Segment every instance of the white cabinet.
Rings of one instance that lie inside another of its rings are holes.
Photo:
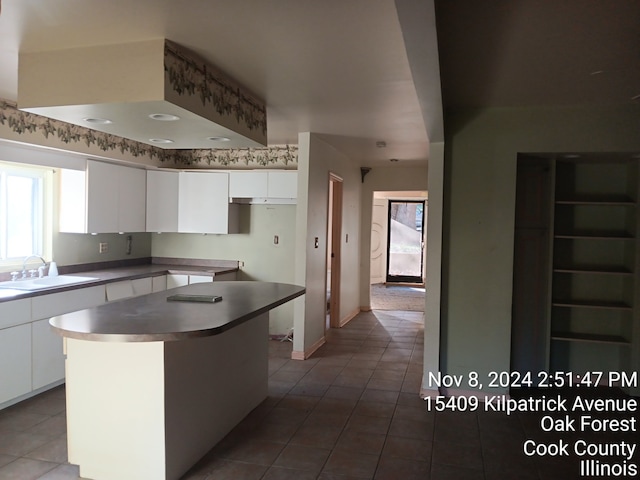
[[[142,169],[125,167],[118,166],[119,173],[118,177],[119,181],[118,188],[118,232],[144,232],[146,221],[146,171]]]
[[[297,198],[297,171],[267,171],[268,179],[268,191],[267,196],[271,198],[290,199]]]
[[[229,204],[229,174],[225,172],[184,172],[150,171],[147,174],[147,220],[146,231],[153,232],[205,233],[218,234],[236,233],[238,229],[238,206]]]
[[[144,170],[89,160],[87,164],[86,172],[62,169],[60,176],[60,231],[74,233],[99,233],[140,232],[145,231],[146,204],[146,174]]]
[[[229,204],[228,173],[196,172],[181,172],[179,178],[178,231],[184,233],[201,233],[224,234],[237,232],[238,226],[237,206]]]
[[[197,283],[205,283],[214,281],[214,277],[209,275],[197,275],[175,274],[168,274],[167,277],[167,289],[179,287]]]
[[[31,387],[31,323],[21,325],[0,330],[0,374],[0,404],[30,392]]]
[[[119,209],[118,205],[119,183],[119,169],[116,165],[100,162],[92,161],[88,161],[87,166],[86,203],[87,207],[86,216],[86,231],[90,233],[106,233],[119,231],[119,225],[118,217]]]
[[[167,289],[170,289],[188,285],[189,283],[189,276],[180,274],[168,274],[167,277]]]
[[[215,277],[203,275],[190,275],[189,278],[189,284],[202,283],[208,283],[213,281]]]
[[[179,172],[157,171],[147,171],[146,223],[146,232],[178,232],[178,209],[179,187]]]
[[[0,329],[2,329],[26,323],[31,321],[31,299],[22,299],[20,300],[14,300],[0,303]]]
[[[229,171],[229,198],[235,203],[263,204],[267,203],[272,204],[294,204],[297,197],[297,171],[287,170],[280,170],[278,171]]]
[[[147,278],[142,278],[131,280],[132,288],[133,292],[133,296],[137,296],[146,295],[152,293],[153,289],[153,282],[151,277],[145,277]]]
[[[52,332],[48,317],[47,319],[36,321],[31,324],[32,346],[32,389],[35,390],[61,380],[65,377],[65,370],[63,350],[63,337]]]
[[[63,346],[63,338],[51,330],[49,323],[50,317],[97,306],[105,302],[105,291],[103,286],[95,286],[34,297],[30,299],[33,323],[31,323],[30,338],[30,343],[32,355],[32,362],[29,372],[30,389],[36,390],[51,384],[62,381],[65,377]]]
[[[152,277],[152,291],[153,293],[166,290],[167,288],[167,275],[162,275],[160,276]]]
[[[55,316],[96,306],[105,303],[105,290],[104,286],[95,286],[91,287],[83,288],[34,297],[31,299],[32,303],[32,316],[33,320],[38,320],[48,318]]]
[[[267,197],[268,191],[268,184],[266,172],[254,171],[231,171],[229,174],[229,198],[262,198]]]

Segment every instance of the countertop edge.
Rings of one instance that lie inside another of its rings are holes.
[[[96,286],[104,285],[121,281],[141,279],[171,274],[194,274],[206,276],[210,275],[214,278],[216,274],[222,274],[240,271],[238,267],[183,266],[171,264],[166,265],[160,264],[150,264],[132,267],[122,267],[94,271],[90,270],[80,272],[64,274],[67,276],[85,276],[96,277],[98,280],[85,282],[77,284],[60,286],[37,290],[33,290],[1,289],[14,293],[6,296],[0,296],[0,303],[10,301],[35,297]],[[147,268],[148,272],[128,273],[124,272],[143,268]]]
[[[71,339],[109,343],[109,342],[130,343],[153,342],[163,342],[185,340],[212,336],[220,334],[267,312],[305,294],[307,289],[298,285],[286,284],[299,289],[294,292],[283,296],[272,302],[218,326],[190,331],[163,333],[95,333],[74,331],[54,325],[56,318],[65,314],[54,317],[49,321],[51,329],[60,336]],[[243,282],[232,281],[223,283],[239,284]],[[259,283],[278,283],[276,282],[255,282]],[[105,304],[94,308],[100,308],[109,304]]]

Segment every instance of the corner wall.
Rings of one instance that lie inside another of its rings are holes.
[[[294,301],[294,333],[293,358],[306,358],[324,343],[326,314],[326,273],[329,172],[343,178],[342,254],[340,304],[339,315],[342,321],[359,312],[359,301],[358,290],[360,282],[359,268],[360,250],[360,169],[343,154],[313,133],[300,133],[298,145],[298,201],[296,217],[296,233],[295,284],[306,286],[306,294]],[[318,248],[314,247],[317,236]]]
[[[447,132],[445,160],[445,206],[443,252],[443,283],[440,369],[444,374],[465,375],[470,371],[478,372],[481,378],[491,371],[510,371],[511,316],[516,170],[516,161],[518,152],[640,152],[640,109],[636,107],[586,109],[565,107],[528,109],[495,109],[476,111],[450,112],[447,117]]]

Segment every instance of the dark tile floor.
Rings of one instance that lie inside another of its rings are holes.
[[[499,413],[428,413],[418,394],[422,374],[423,324],[421,312],[376,311],[360,314],[342,329],[329,332],[327,343],[310,359],[302,362],[290,360],[291,342],[270,341],[269,397],[183,477],[184,480],[285,480],[418,479],[422,480],[567,479],[579,478],[575,458],[564,460],[558,457],[532,458],[523,455],[522,446],[525,438],[548,439],[539,429],[539,415],[506,415]],[[0,412],[0,480],[77,480],[78,468],[66,463],[66,446],[64,389],[61,387]],[[637,433],[628,438],[637,442]]]

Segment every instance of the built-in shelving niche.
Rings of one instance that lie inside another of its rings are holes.
[[[632,373],[640,370],[640,248],[639,168],[640,156],[628,153],[567,155],[555,153],[523,154],[518,155],[514,252],[514,282],[512,340],[512,369],[520,372],[544,369],[550,372],[561,371],[580,375],[588,371],[611,371]],[[635,395],[640,394],[640,387],[625,389]]]
[[[627,371],[630,367],[634,320],[636,316],[637,210],[637,162],[625,159],[595,158],[596,159],[556,160],[553,235],[553,247],[550,325],[550,359],[549,366],[551,371],[569,371],[579,374],[586,371]]]

